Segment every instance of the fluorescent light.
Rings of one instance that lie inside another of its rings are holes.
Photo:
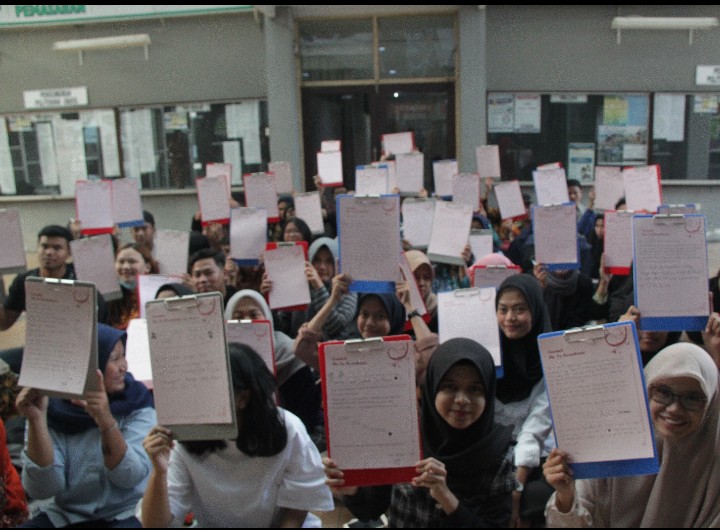
[[[145,48],[145,57],[148,61],[148,45],[152,43],[149,34],[135,34],[133,35],[124,35],[105,37],[56,41],[53,45],[53,50],[60,51],[77,51],[79,55],[80,66],[83,64],[83,59],[82,52],[91,50],[114,49],[142,46]]]
[[[689,44],[692,44],[692,34],[693,30],[706,30],[711,29],[719,25],[717,17],[656,17],[634,16],[621,16],[613,18],[611,28],[617,30],[617,41],[620,45],[620,40],[621,30],[625,29],[644,30],[689,30]]]

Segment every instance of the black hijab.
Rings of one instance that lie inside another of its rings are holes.
[[[68,401],[56,398],[50,398],[48,406],[47,417],[49,428],[70,435],[81,433],[92,428],[97,428],[97,425],[91,416],[87,414],[83,408]],[[122,392],[108,396],[111,414],[116,418],[121,418],[128,415],[136,410],[154,406],[152,396],[144,384],[136,381],[128,371],[124,377],[125,387]],[[125,332],[103,324],[98,324],[98,365],[100,369],[104,373],[111,354],[118,342],[125,344],[127,336]]]
[[[496,299],[496,309],[503,292],[509,289],[516,289],[523,295],[530,309],[532,321],[532,328],[526,336],[519,339],[511,340],[500,330],[503,359],[504,375],[497,385],[497,398],[504,403],[521,401],[528,397],[536,383],[541,380],[543,376],[537,339],[540,334],[551,331],[549,316],[540,285],[535,278],[527,274],[519,274],[508,278],[500,285]]]
[[[495,401],[496,383],[494,362],[490,353],[482,346],[471,339],[455,338],[442,343],[434,352],[428,364],[425,384],[422,388],[421,411],[421,427],[425,457],[434,457],[443,462],[447,468],[448,486],[458,497],[465,499],[477,496],[479,476],[494,472],[502,461],[512,440],[511,430],[495,422]],[[465,362],[478,370],[485,389],[485,409],[477,421],[465,429],[454,429],[442,418],[435,407],[435,401],[440,383],[453,366]]]
[[[174,292],[176,296],[180,297],[195,294],[191,289],[183,284],[179,283],[168,283],[161,286],[156,292],[156,298],[160,292],[168,290]]]
[[[387,312],[390,324],[390,330],[387,336],[398,335],[404,333],[406,318],[406,313],[404,307],[395,294],[379,293],[361,293],[358,298],[356,312],[354,320],[357,324],[357,319],[360,313],[363,302],[370,297],[375,297],[379,299]]]

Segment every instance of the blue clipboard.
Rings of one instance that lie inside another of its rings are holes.
[[[650,413],[647,389],[636,328],[633,322],[627,321],[541,334],[538,338],[538,342],[541,352],[541,361],[543,361],[543,346],[547,347],[547,339],[563,337],[567,343],[579,343],[604,340],[609,348],[613,348],[613,342],[610,338],[620,337],[623,343],[627,343],[627,333],[632,334],[632,343],[637,361],[644,399],[644,409],[648,426],[653,456],[649,458],[585,462],[574,462],[570,464],[575,479],[599,478],[653,474],[659,472],[659,460]],[[546,385],[556,443],[561,448],[562,440],[558,440],[558,434],[553,415],[551,393],[550,388]],[[542,365],[544,378],[547,382],[546,367],[544,361]],[[594,404],[593,398],[589,395],[588,400]]]
[[[145,222],[144,219],[139,219],[141,220],[126,221],[118,223],[119,228],[136,227],[144,226]]]
[[[706,217],[702,214],[635,214],[633,218],[633,264],[634,304],[641,312],[640,329],[650,331],[704,331],[710,314],[710,302],[707,303],[707,314],[699,316],[684,316],[680,315],[668,317],[643,317],[641,303],[638,298],[638,279],[639,269],[637,265],[635,232],[636,220],[641,219],[666,220],[670,223],[685,223],[690,219],[698,219],[698,230],[702,233],[706,259],[705,263],[706,271],[705,278],[709,277],[707,261],[707,242],[705,233]],[[707,281],[704,286],[707,287]]]
[[[396,291],[396,281],[379,281],[367,279],[353,279],[349,287],[349,292],[368,293],[383,293],[394,294]],[[342,273],[343,240],[341,237],[341,218],[340,214],[341,210],[340,206],[342,200],[351,200],[357,198],[356,196],[344,194],[337,197],[336,202],[336,210],[338,214],[336,219],[337,227],[337,239],[339,243],[338,273]],[[373,197],[380,197],[378,198],[391,197],[396,197],[398,202],[397,206],[398,214],[398,224],[400,213],[399,195],[387,194]],[[398,229],[398,241],[400,241],[400,232]]]
[[[580,269],[581,265],[579,257],[580,253],[579,251],[580,241],[576,236],[577,241],[576,244],[576,258],[574,262],[564,263],[556,263],[552,264],[542,263],[546,270],[551,272],[561,270]],[[552,206],[560,206],[575,205],[571,201],[566,203],[540,206],[536,205],[532,207],[532,218],[533,226],[535,226],[535,213],[537,208]]]

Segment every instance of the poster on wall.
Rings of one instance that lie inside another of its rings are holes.
[[[693,112],[699,114],[716,114],[718,110],[719,99],[717,95],[695,95],[694,98]]]
[[[685,124],[685,105],[686,97],[682,94],[678,95],[674,94],[656,94],[654,97],[653,120],[653,139],[666,140],[670,142],[680,142],[684,141]]]
[[[488,133],[514,132],[514,96],[511,94],[496,94],[488,96]]]
[[[514,98],[514,130],[518,133],[541,133],[541,99],[540,95],[534,94],[517,94]]]
[[[610,126],[600,125],[598,129],[598,144],[597,161],[598,165],[643,165],[647,163],[648,140],[647,126]]]
[[[568,179],[574,179],[584,183],[588,183],[594,181],[595,149],[595,143],[570,143],[568,146],[568,160],[567,175]]]

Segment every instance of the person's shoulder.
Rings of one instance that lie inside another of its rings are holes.
[[[40,277],[40,268],[34,268],[21,273],[17,274],[14,280],[13,279],[13,284],[24,284],[25,280],[30,277]]]

